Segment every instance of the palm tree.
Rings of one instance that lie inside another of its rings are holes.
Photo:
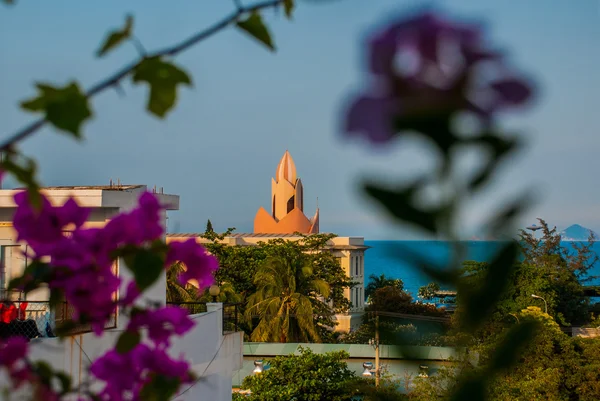
[[[254,279],[257,288],[257,292],[248,297],[248,305],[245,314],[248,321],[259,320],[250,337],[253,342],[307,342],[320,340],[314,318],[316,306],[329,296],[330,290],[329,284],[322,280],[313,277],[313,268],[305,263],[306,259],[302,257],[291,259],[279,257],[270,257],[258,269]]]
[[[188,302],[200,302],[200,295],[197,288],[192,285],[188,284],[184,286],[179,283],[178,277],[185,269],[184,265],[178,262],[174,264],[167,269],[167,274],[166,301],[184,307],[189,310],[189,313],[201,313],[206,311],[202,305],[188,304],[182,304]]]
[[[379,276],[372,274],[369,277],[369,282],[365,289],[365,295],[368,299],[377,289],[383,288],[389,286],[395,287],[401,290],[404,288],[404,282],[400,279],[392,279],[382,274]]]

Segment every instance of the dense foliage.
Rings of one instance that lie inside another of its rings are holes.
[[[596,339],[573,338],[561,331],[557,323],[539,308],[530,306],[514,315],[522,323],[534,321],[537,325],[536,336],[519,352],[514,367],[497,370],[489,377],[488,394],[489,399],[502,401],[521,400],[543,400],[562,401],[597,400],[600,394],[600,340]],[[485,342],[474,349],[480,356],[477,366],[461,361],[453,368],[445,368],[428,380],[416,381],[414,390],[410,394],[411,398],[420,401],[441,400],[448,399],[448,389],[457,386],[460,374],[475,376],[486,370],[496,357],[497,348],[510,334],[506,329],[487,338]]]
[[[368,283],[365,287],[365,296],[368,300],[373,293],[377,290],[381,288],[388,287],[395,287],[400,290],[404,290],[404,282],[400,279],[393,279],[385,276],[385,273],[378,276],[371,274],[368,279]]]
[[[354,283],[347,277],[338,260],[328,248],[327,242],[336,236],[332,234],[298,235],[302,238],[297,241],[278,239],[260,242],[255,246],[230,246],[223,242],[224,238],[232,233],[232,228],[223,233],[216,233],[209,222],[203,237],[211,242],[205,244],[206,250],[218,259],[220,268],[215,272],[215,279],[224,290],[219,296],[221,301],[241,303],[241,310],[246,317],[242,326],[246,332],[248,340],[284,342],[311,341],[324,341],[333,340],[335,336],[333,329],[336,324],[333,314],[346,312],[350,305],[343,291]],[[194,299],[198,301],[210,300],[206,289],[204,294]]]
[[[562,326],[581,326],[591,321],[590,302],[584,292],[585,276],[597,258],[591,248],[593,237],[587,243],[575,244],[575,250],[571,252],[560,241],[560,237],[555,228],[550,229],[544,220],[540,220],[543,234],[538,238],[533,234],[521,230],[521,245],[523,260],[515,264],[511,271],[506,285],[489,317],[487,323],[477,335],[485,337],[498,331],[507,323],[515,320],[514,315],[529,306],[534,305],[544,308],[547,303],[548,313]],[[463,285],[473,288],[480,288],[488,277],[488,263],[470,261],[463,264]],[[459,291],[457,316],[464,312],[460,305],[463,300]]]
[[[287,401],[291,400],[306,401],[326,400],[331,401],[349,401],[356,392],[355,379],[354,373],[349,370],[345,361],[349,356],[346,352],[340,351],[321,354],[316,354],[306,348],[299,348],[299,355],[280,356],[268,361],[270,368],[257,375],[245,377],[242,387],[251,390],[252,394],[247,400],[252,401]]]

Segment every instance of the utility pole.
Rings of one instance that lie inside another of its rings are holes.
[[[380,374],[379,351],[379,316],[376,311],[375,324],[375,386],[378,387],[379,385]]]

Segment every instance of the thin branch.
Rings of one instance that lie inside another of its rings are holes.
[[[141,57],[145,57],[147,54],[145,47],[142,44],[140,40],[136,36],[132,36],[131,39],[131,41]]]
[[[285,0],[268,0],[257,3],[253,5],[240,8],[208,28],[195,34],[179,43],[147,55],[149,57],[170,56],[174,56],[188,49],[202,41],[212,36],[238,20],[243,14],[267,8],[279,6]],[[139,63],[138,59],[117,71],[112,75],[94,85],[87,91],[86,96],[89,99],[109,88],[113,87],[133,71]],[[25,139],[46,125],[47,121],[43,118],[37,120],[13,134],[0,144],[0,152],[7,150],[15,144]]]

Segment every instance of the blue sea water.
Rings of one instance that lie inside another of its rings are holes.
[[[364,260],[365,266],[365,286],[368,282],[368,277],[372,274],[378,276],[384,273],[386,277],[402,279],[406,290],[416,297],[419,287],[426,285],[433,280],[414,265],[406,255],[414,254],[428,259],[440,265],[447,264],[451,254],[450,243],[443,241],[365,241],[365,245],[372,247],[365,252]],[[503,243],[495,241],[466,241],[467,254],[465,260],[488,261]],[[594,276],[600,276],[600,263],[597,263],[588,274]],[[600,256],[600,242],[595,242],[593,249]],[[572,249],[572,242],[563,242],[563,246]],[[600,278],[589,283],[600,285]]]

